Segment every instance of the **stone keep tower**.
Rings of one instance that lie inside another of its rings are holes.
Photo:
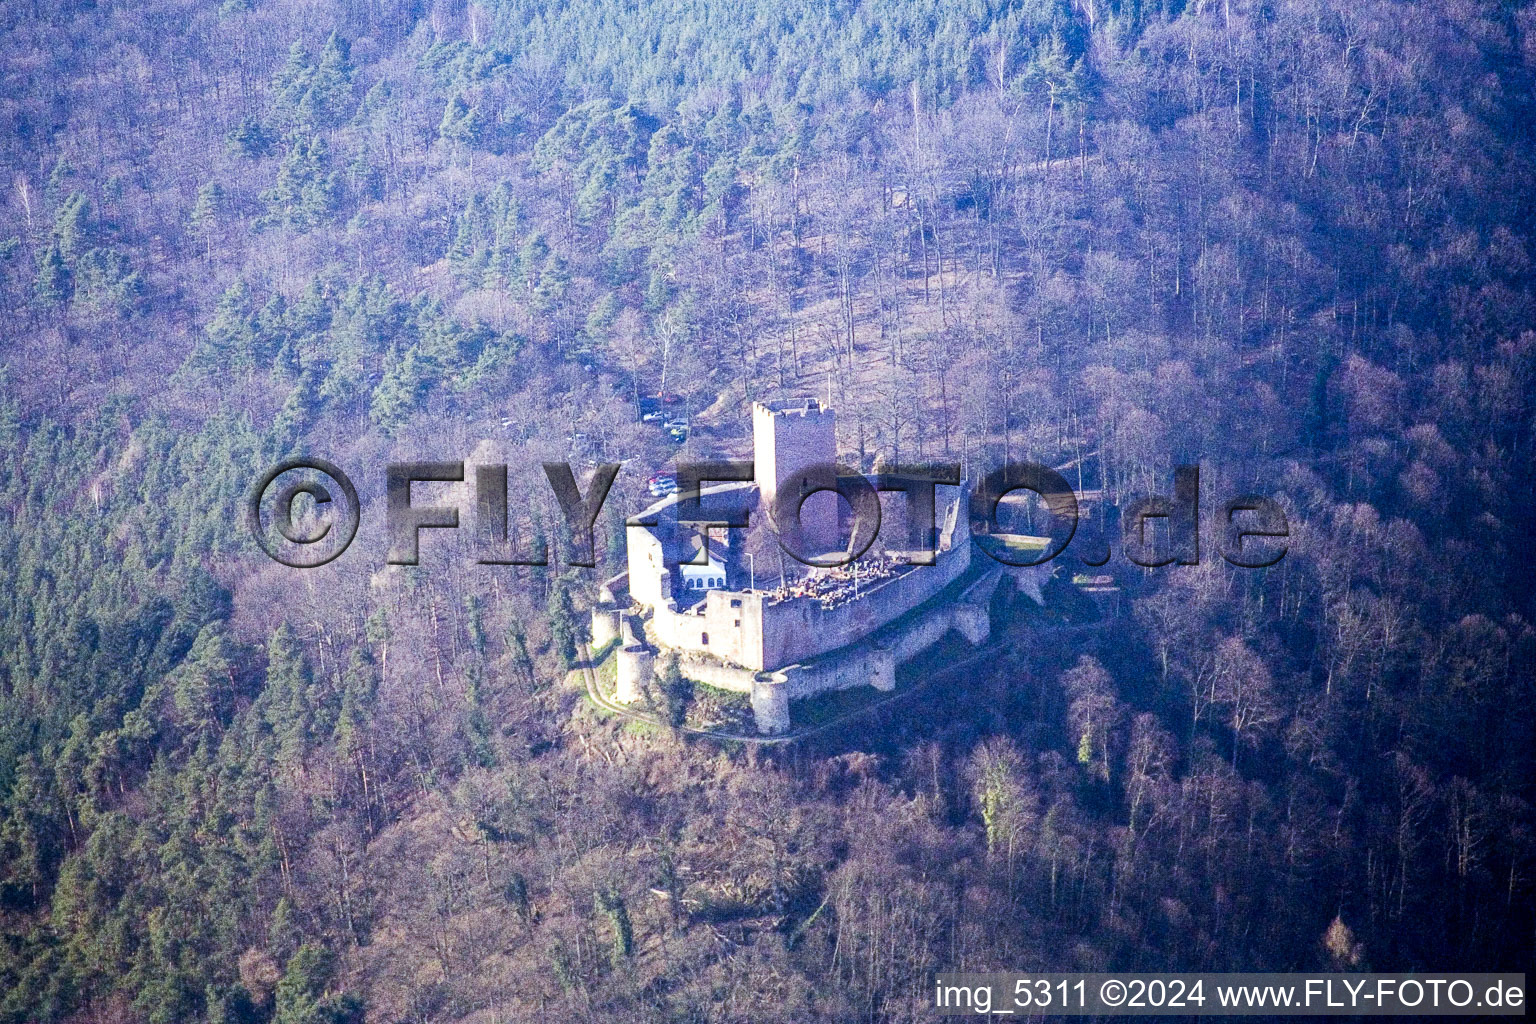
[[[781,489],[793,490],[799,487],[804,472],[814,466],[835,462],[835,414],[813,398],[753,404],[753,426],[755,477],[765,512],[769,510]],[[824,492],[808,497],[801,509],[803,546],[811,553],[819,554],[833,549],[839,537],[838,520],[839,499],[834,493]]]

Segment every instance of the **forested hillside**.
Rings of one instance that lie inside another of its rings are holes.
[[[0,0],[0,966],[0,1022],[901,1021],[925,1017],[938,969],[1525,970],[1536,951],[1536,668],[1533,449],[1536,444],[1536,7],[1522,0],[1162,0],[750,0],[56,2]],[[733,446],[751,399],[829,398],[848,465],[1038,460],[1113,507],[1172,486],[1173,465],[1198,461],[1211,503],[1246,490],[1276,497],[1293,525],[1288,556],[1265,571],[1205,563],[1145,570],[1112,560],[1122,616],[1111,628],[1068,628],[1080,558],[1064,555],[1045,608],[1009,607],[1011,646],[975,678],[816,741],[772,750],[719,745],[604,719],[566,679],[595,586],[623,563],[621,517],[640,508],[648,473]],[[384,463],[462,459],[479,450],[510,463],[516,529],[562,541],[540,461],[627,461],[599,525],[599,567],[488,567],[433,535],[417,568],[384,566]],[[303,452],[346,466],[369,508],[354,548],[324,569],[292,570],[262,556],[241,521],[245,493],[271,464]],[[642,396],[677,394],[694,426],[681,448],[637,416]]]

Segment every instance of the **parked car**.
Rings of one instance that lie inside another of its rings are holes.
[[[678,417],[667,420],[664,424],[664,428],[674,441],[680,444],[687,440],[689,432],[689,420],[685,417]]]
[[[649,493],[655,497],[664,497],[678,492],[678,485],[674,474],[658,473],[652,476],[647,483]]]
[[[684,404],[683,397],[673,394],[640,397],[638,404],[641,422],[660,423],[682,410]]]

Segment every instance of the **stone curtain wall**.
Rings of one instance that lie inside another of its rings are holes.
[[[881,581],[858,598],[826,610],[817,602],[809,600],[784,601],[772,604],[765,603],[762,612],[762,668],[771,669],[803,661],[861,641],[880,628],[928,600],[964,573],[971,565],[971,546],[966,544],[940,557],[935,566],[917,566],[897,578]]]

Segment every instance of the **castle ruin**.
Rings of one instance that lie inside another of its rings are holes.
[[[696,528],[680,517],[681,494],[659,500],[627,525],[628,571],[607,583],[593,612],[593,643],[618,642],[616,700],[624,704],[638,699],[654,674],[658,655],[676,656],[682,675],[712,686],[749,695],[758,731],[768,735],[789,729],[791,701],[830,690],[866,686],[888,691],[896,686],[896,666],[914,658],[953,630],[977,645],[990,635],[989,600],[1001,575],[1012,575],[1038,599],[1039,574],[988,563],[974,572],[966,482],[937,497],[935,551],[911,549],[913,533],[900,511],[885,516],[873,545],[859,558],[839,567],[807,567],[777,554],[751,550],[752,540],[770,535],[772,501],[807,469],[835,462],[835,412],[810,399],[753,405],[753,480],[703,486],[698,507],[713,515],[748,513],[753,529]],[[838,496],[824,491],[806,499],[800,513],[800,540],[813,552],[835,552],[841,531]]]

